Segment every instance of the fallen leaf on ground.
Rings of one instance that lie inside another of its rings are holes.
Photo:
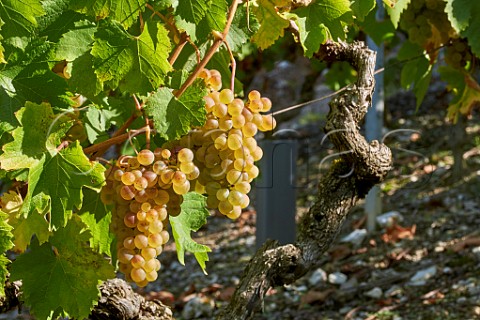
[[[416,230],[416,226],[415,224],[410,227],[403,227],[397,224],[393,224],[392,226],[386,228],[386,231],[381,237],[382,240],[387,243],[393,243],[397,242],[402,239],[408,239],[412,240],[414,237]]]

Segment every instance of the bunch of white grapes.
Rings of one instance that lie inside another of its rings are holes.
[[[125,274],[127,279],[143,286],[157,279],[160,263],[157,257],[170,237],[167,231],[168,216],[177,216],[181,211],[180,205],[183,201],[183,195],[190,191],[207,195],[207,206],[212,209],[216,209],[229,218],[236,219],[249,204],[250,183],[259,175],[259,169],[254,163],[262,158],[264,152],[257,144],[255,137],[258,131],[269,131],[275,129],[276,123],[271,114],[261,114],[271,110],[272,105],[269,99],[261,96],[258,91],[251,91],[246,102],[235,97],[230,89],[221,89],[221,74],[215,70],[203,70],[200,74],[210,91],[205,98],[207,117],[204,125],[193,129],[186,135],[178,140],[168,142],[153,151],[147,149],[140,151],[136,157],[120,157],[115,166],[107,171],[107,185],[101,190],[102,201],[107,204],[114,204],[112,228],[117,238],[119,269]]]
[[[122,157],[117,161],[117,165],[109,170],[107,176],[107,185],[103,188],[101,193],[103,202],[109,204],[115,204],[112,225],[112,230],[116,233],[119,268],[125,275],[128,281],[134,281],[138,286],[143,286],[157,279],[160,263],[157,257],[169,239],[169,234],[166,229],[168,222],[167,215],[176,216],[181,212],[180,206],[183,200],[183,195],[190,191],[190,180],[196,179],[199,175],[199,170],[193,163],[193,153],[190,149],[184,148],[172,155],[171,150],[159,148],[153,152],[147,149],[140,151],[136,157]]]

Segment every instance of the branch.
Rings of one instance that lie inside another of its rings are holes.
[[[127,140],[131,137],[147,131],[148,130],[150,130],[150,128],[146,126],[136,130],[132,130],[128,132],[111,138],[107,140],[91,146],[86,148],[83,150],[85,154],[93,153],[106,148],[107,150],[110,146],[121,143]]]
[[[377,141],[373,141],[369,144],[359,132],[359,124],[365,115],[370,104],[374,87],[375,52],[371,51],[363,43],[344,44],[327,43],[321,47],[316,57],[328,60],[348,61],[358,72],[357,82],[344,91],[330,102],[330,109],[325,130],[335,146],[339,151],[349,151],[340,155],[340,159],[334,163],[327,174],[320,180],[317,195],[317,200],[307,213],[300,220],[296,243],[281,246],[275,241],[269,240],[257,252],[247,266],[237,289],[229,305],[223,310],[218,319],[252,319],[254,313],[260,310],[265,294],[270,287],[292,283],[316,267],[323,254],[330,246],[340,229],[350,209],[377,183],[381,182],[391,168],[392,160],[390,149]]]

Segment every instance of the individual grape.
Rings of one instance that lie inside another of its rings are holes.
[[[141,268],[133,268],[131,271],[130,275],[133,281],[137,283],[143,282],[146,278],[146,272]]]
[[[261,99],[261,95],[258,90],[253,90],[251,91],[250,91],[248,95],[248,99],[251,101],[257,99]]]
[[[250,200],[248,196],[249,195],[244,194],[242,200],[240,204],[240,207],[243,209],[247,207],[248,207]]]
[[[225,117],[222,118],[218,120],[219,128],[220,129],[224,131],[228,131],[229,130],[233,127],[233,123],[232,119]]]
[[[145,221],[147,216],[146,211],[140,210],[136,213],[137,220],[140,221]]]
[[[148,247],[149,248],[145,248],[141,249],[141,255],[144,259],[145,261],[144,265],[149,261],[157,256],[156,250],[157,249]]]
[[[263,107],[263,102],[259,99],[253,99],[249,104],[249,108],[253,113],[257,113],[262,111]]]
[[[147,188],[148,186],[148,181],[144,177],[140,177],[135,180],[134,185],[135,189],[139,190],[143,190]]]
[[[276,126],[276,122],[275,118],[271,115],[263,115],[262,118],[263,118],[263,122],[261,127],[258,129],[261,131],[270,131],[274,130]]]
[[[172,182],[174,186],[176,185],[180,185],[184,184],[187,179],[186,174],[181,171],[175,171],[173,176],[172,178]]]
[[[232,169],[227,173],[226,178],[229,184],[233,185],[237,183],[242,181],[241,178],[241,171],[234,169]]]
[[[252,153],[251,151],[251,156],[253,157],[254,161],[259,161],[263,156],[263,151],[258,145]]]
[[[253,137],[257,133],[258,129],[256,125],[252,122],[247,122],[242,128],[242,132],[245,138],[246,137]]]
[[[144,266],[145,262],[145,260],[143,256],[137,254],[135,255],[134,255],[130,261],[131,265],[135,268],[140,268]]]
[[[181,163],[179,167],[182,172],[188,175],[194,171],[195,171],[196,167],[194,163],[192,162],[183,162],[185,163]],[[189,180],[191,180],[190,178]],[[187,178],[188,180],[188,177]]]
[[[243,141],[241,136],[236,134],[230,134],[227,140],[228,148],[232,150],[236,150],[242,147],[242,145]]]
[[[154,257],[157,255],[155,254],[156,255],[149,259],[148,259],[144,265],[143,268],[147,273],[153,271],[157,271],[155,270],[157,266],[156,260]],[[156,252],[155,249],[151,248],[148,249],[150,249]]]
[[[234,189],[244,194],[248,194],[249,193],[251,189],[251,184],[246,181],[241,181],[243,182],[239,182],[234,185]]]
[[[134,183],[136,179],[135,175],[131,172],[125,172],[121,177],[121,181],[124,185],[128,186],[133,184]]]
[[[234,98],[234,96],[233,92],[229,89],[224,89],[220,92],[219,97],[220,101],[225,104],[228,104],[232,102]]]
[[[160,178],[163,183],[168,184],[172,183],[172,180],[175,173],[175,171],[171,169],[167,169],[163,171],[162,172]]]
[[[266,112],[270,111],[272,107],[272,103],[270,99],[265,97],[262,97],[261,100],[263,104],[263,107],[261,111]]]
[[[241,115],[232,116],[232,124],[233,128],[241,129],[245,124],[246,123],[246,119],[244,115],[240,114]]]
[[[168,210],[168,212],[169,216],[174,217],[178,216],[181,212],[181,206],[177,204],[173,204],[175,205],[169,205]]]
[[[194,154],[193,151],[187,148],[183,148],[178,152],[177,159],[181,162],[192,162],[194,158]]]
[[[149,244],[149,237],[143,234],[139,234],[135,236],[134,241],[136,248],[141,249],[146,248]]]
[[[146,190],[145,188],[145,192],[148,198],[149,199],[153,200],[154,199],[157,197],[158,193],[159,190],[154,186],[149,186]]]
[[[154,234],[150,234],[148,237],[148,246],[152,248],[155,248],[160,246],[164,244],[163,238],[161,234],[162,233],[156,233]]]
[[[232,116],[236,116],[241,115],[244,108],[244,104],[242,100],[238,99],[234,99],[228,106],[228,113]]]
[[[170,237],[168,232],[165,230],[163,230],[160,234],[163,240],[163,244],[167,243]]]
[[[205,129],[210,130],[217,129],[219,126],[218,120],[216,119],[207,119],[204,126]]]
[[[124,248],[121,248],[118,252],[117,254],[118,258],[119,261],[123,263],[129,263],[132,258],[133,258],[134,254],[135,254],[133,250],[128,249]]]
[[[101,200],[104,204],[109,205],[114,204],[115,200],[115,193],[108,189],[104,188],[102,188],[100,195]]]
[[[143,176],[143,174],[141,170],[132,170],[131,173],[134,174],[135,178],[135,179],[139,178]]]
[[[144,220],[145,221],[140,221],[138,222],[136,227],[138,231],[139,231],[146,234],[147,233],[149,232],[150,223],[148,221]]]
[[[218,209],[222,214],[226,215],[232,211],[233,209],[233,208],[232,204],[228,201],[220,201],[218,205]]]
[[[123,244],[124,248],[132,250],[136,248],[134,241],[134,238],[130,236],[131,237],[127,237],[123,240]]]
[[[141,150],[137,155],[137,159],[140,164],[144,166],[148,166],[150,165],[154,162],[155,158],[155,156],[153,152],[147,149],[143,149],[145,150]]]
[[[146,212],[146,221],[150,222],[151,223],[158,218],[158,211],[154,209],[151,209]]]
[[[151,282],[155,281],[158,277],[158,275],[157,271],[153,270],[147,273],[146,274],[146,280],[150,282]]]
[[[158,175],[154,172],[149,170],[144,172],[143,173],[142,177],[146,179],[148,184],[148,187],[153,187],[157,182]]]
[[[116,169],[118,170],[115,170],[113,175],[115,180],[117,181],[121,181],[121,179],[124,173],[124,171],[120,169]]]
[[[163,230],[163,225],[162,221],[158,220],[154,220],[150,223],[149,228],[149,232],[155,233],[159,233],[160,232]]]
[[[226,105],[222,103],[217,103],[213,108],[213,116],[214,114],[217,118],[221,118],[226,116],[228,112],[228,109]]]
[[[135,213],[128,213],[124,218],[124,223],[128,228],[132,228],[136,227],[138,221]]]
[[[228,201],[233,205],[231,206],[240,206],[240,205],[242,202],[244,194],[237,190],[233,190],[229,193],[228,197]]]
[[[236,219],[240,216],[242,212],[242,208],[239,206],[233,206],[233,209],[227,214],[225,215],[230,219],[234,220]]]
[[[252,113],[248,108],[244,108],[241,113],[244,117],[246,122],[251,122],[253,118],[253,114]]]
[[[222,188],[217,191],[216,196],[219,201],[226,201],[228,198],[230,192],[228,188]]]
[[[182,195],[187,194],[190,189],[190,182],[187,180],[186,180],[182,183],[184,184],[173,184],[173,189],[177,194]]]
[[[222,150],[228,147],[227,144],[227,136],[224,134],[222,134],[215,139],[214,144],[215,148],[218,150]]]
[[[187,179],[190,180],[194,180],[198,178],[200,174],[200,170],[195,165],[194,170],[193,170],[189,173],[187,173]]]

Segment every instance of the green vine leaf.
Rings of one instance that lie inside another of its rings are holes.
[[[56,148],[59,144],[62,138],[71,126],[71,119],[64,115],[55,115],[50,105],[46,103],[36,104],[27,102],[24,107],[17,112],[16,117],[21,126],[12,131],[12,135],[14,140],[4,145],[2,148],[4,152],[0,157],[0,164],[3,169],[10,170],[25,168],[31,168],[40,162],[43,155],[48,152],[56,152]]]
[[[82,207],[83,197],[82,187],[86,187],[98,191],[104,183],[104,174],[105,168],[98,163],[91,163],[83,152],[78,140],[70,146],[54,155],[46,153],[38,163],[30,168],[28,190],[22,208],[22,214],[27,215],[37,210],[41,212],[44,208],[46,200],[48,200],[47,210],[50,214],[50,224],[56,227],[61,227],[65,225],[71,215],[74,208],[80,209]]]
[[[351,4],[351,8],[354,14],[356,20],[360,21],[360,22],[364,21],[365,17],[375,8],[376,2],[375,0],[356,0]]]
[[[81,219],[88,227],[91,233],[91,237],[89,241],[90,245],[96,252],[110,256],[111,256],[111,245],[115,237],[110,231],[110,225],[112,217],[112,211],[100,200],[100,193],[87,188],[83,189],[84,196],[82,208],[77,213]]]
[[[164,83],[166,74],[172,69],[168,61],[168,56],[171,48],[167,30],[157,22],[148,20],[145,24],[143,32],[137,37],[132,36],[125,31],[118,25],[113,23],[105,24],[99,29],[95,35],[95,42],[91,51],[94,58],[93,65],[96,75],[101,82],[110,81],[114,88],[119,85],[120,81],[123,81],[123,89],[132,93],[139,93],[143,95],[150,91],[154,90]]]
[[[407,8],[411,1],[412,0],[399,0],[391,6],[387,6],[387,8],[386,9],[395,28],[396,30],[398,27],[398,23],[399,23],[402,12]]]
[[[178,0],[178,5],[176,9],[176,14],[184,20],[188,22],[195,23],[195,24],[199,23],[206,14],[211,4],[211,1],[197,0]]]
[[[0,87],[0,139],[3,133],[11,131],[16,128],[20,124],[14,114],[21,108],[21,103],[17,99],[10,97],[10,96],[3,87]]]
[[[299,29],[300,41],[307,57],[312,57],[314,53],[318,51],[321,45],[330,39],[337,41],[346,37],[346,31],[345,29],[348,24],[353,22],[352,12],[350,8],[350,0],[326,0],[324,1],[316,1],[306,7],[300,8],[294,11],[297,17],[297,25]]]
[[[31,250],[19,256],[11,267],[11,280],[22,280],[23,297],[27,305],[31,306],[32,313],[40,319],[44,319],[59,316],[67,316],[80,319],[87,318],[98,298],[99,294],[98,285],[103,281],[115,276],[113,268],[103,256],[95,252],[88,246],[88,242],[91,237],[90,233],[85,230],[85,226],[78,217],[73,217],[65,227],[59,228],[49,240],[49,242],[39,246],[37,241],[32,242]]]
[[[184,256],[186,251],[194,254],[198,263],[204,272],[206,273],[206,261],[208,261],[208,252],[211,252],[211,249],[194,241],[191,237],[191,231],[196,232],[207,222],[206,218],[210,215],[206,207],[205,197],[193,192],[191,192],[184,195],[184,200],[181,206],[181,213],[176,217],[170,217],[169,219],[172,227],[172,231],[175,241],[178,259],[181,264],[185,266]]]
[[[453,28],[463,37],[467,38],[473,53],[478,57],[480,57],[480,35],[478,31],[480,28],[480,1],[458,0],[446,0],[447,2],[445,10],[451,23]]]
[[[4,23],[8,25],[8,28],[3,28],[1,33],[4,38],[28,36],[34,29],[37,25],[37,21],[36,18],[44,14],[44,11],[41,2],[38,0],[2,0],[0,3],[0,18]]]
[[[69,31],[63,34],[58,43],[56,47],[55,58],[57,60],[63,60],[72,61],[79,57],[83,54],[89,51],[93,42],[93,36],[96,30],[96,25],[86,19],[81,21],[75,22],[75,29]]]
[[[197,81],[197,84],[189,87],[180,100],[175,97],[168,88],[161,88],[147,99],[145,105],[145,110],[147,114],[153,118],[154,127],[158,135],[168,140],[174,140],[189,132],[192,126],[202,126],[205,120],[205,110],[203,98],[206,92],[204,86],[199,85],[200,81]]]

